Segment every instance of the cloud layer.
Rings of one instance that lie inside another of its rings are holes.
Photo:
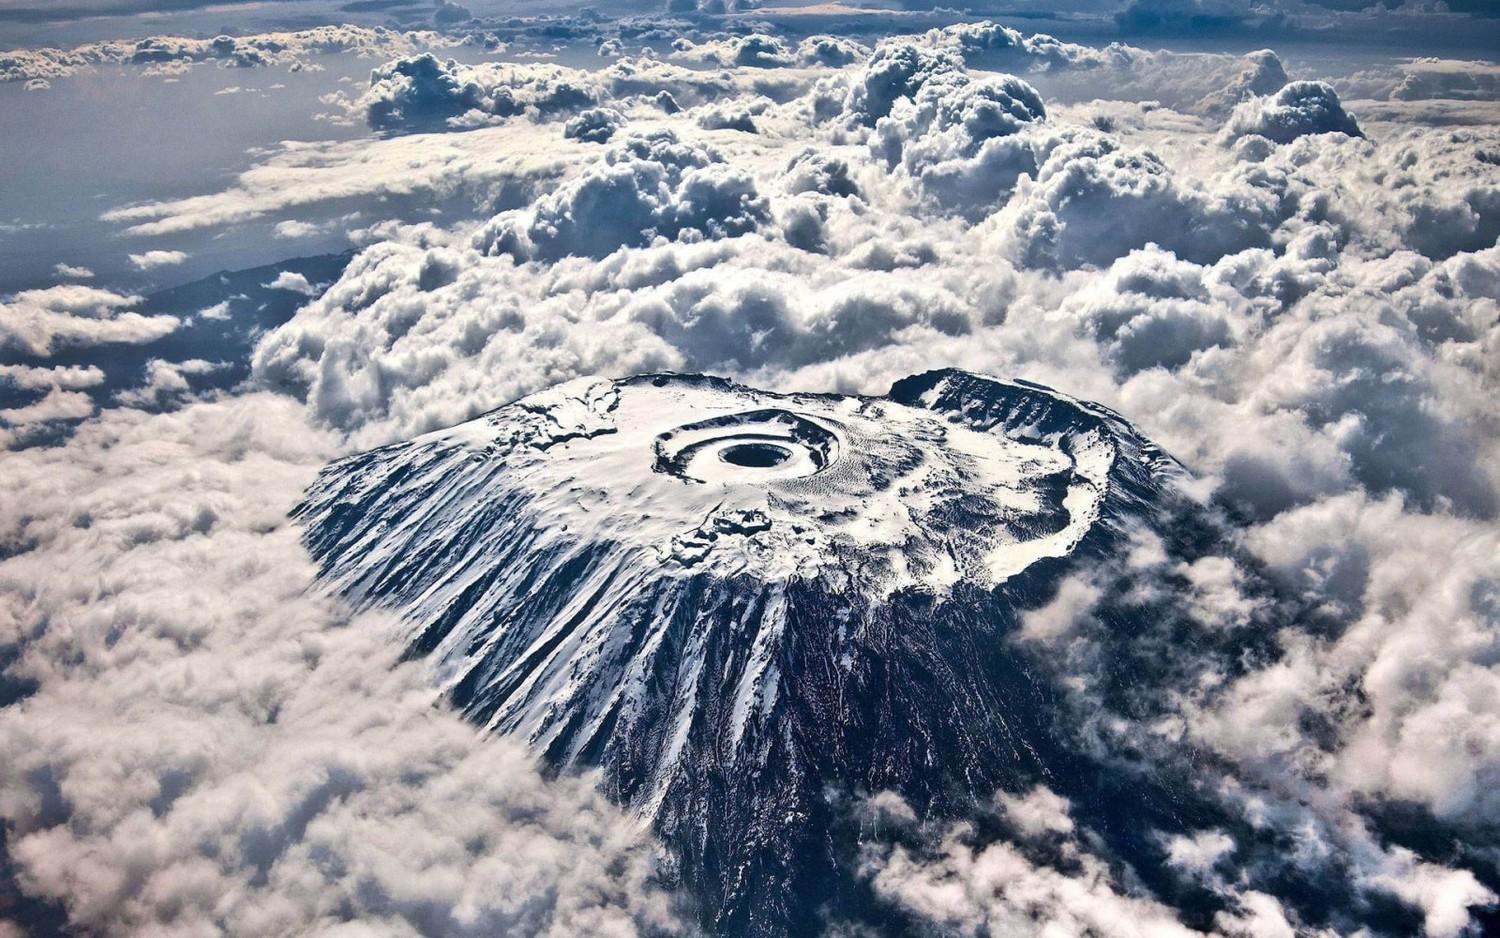
[[[0,638],[28,695],[0,712],[0,808],[19,885],[100,930],[263,933],[363,919],[414,932],[628,933],[670,928],[674,906],[653,882],[654,849],[580,779],[543,780],[513,740],[479,740],[434,700],[419,664],[395,664],[380,629],[307,592],[310,572],[283,514],[317,466],[334,455],[421,433],[578,375],[702,369],[780,388],[884,393],[893,377],[944,365],[1039,380],[1117,409],[1191,468],[1194,492],[1236,530],[1234,550],[1189,561],[1147,537],[1112,566],[1066,582],[1017,632],[1093,753],[1157,772],[1185,771],[1226,814],[1223,826],[1162,832],[1154,848],[1172,880],[1143,883],[1103,847],[1086,812],[1048,788],[1000,793],[965,822],[873,793],[866,879],[889,906],[963,934],[1006,934],[1043,925],[1065,933],[1324,935],[1371,927],[1456,937],[1494,900],[1500,684],[1500,432],[1493,403],[1500,372],[1500,124],[1449,125],[1457,104],[1486,116],[1485,73],[1427,63],[1330,81],[1292,80],[1276,55],[1192,56],[1084,46],[976,23],[868,44],[835,38],[699,34],[664,57],[611,48],[594,69],[532,63],[468,65],[402,50],[341,104],[381,133],[355,142],[284,145],[221,192],[111,211],[141,237],[371,206],[452,207],[434,222],[376,224],[336,281],[267,280],[308,300],[254,350],[251,388],[200,401],[187,378],[208,356],[153,365],[147,385],[55,447],[8,451],[0,517]],[[0,379],[37,397],[0,415],[9,428],[80,417],[96,372],[53,360],[61,350],[152,340],[181,325],[105,288],[71,284],[9,297],[0,334],[15,355]],[[1168,595],[1186,597],[1154,632],[1121,638],[1113,624]],[[1172,666],[1134,687],[1118,667],[1155,647]],[[1292,881],[1315,877],[1350,908],[1319,912]],[[1215,651],[1243,639],[1255,654]]]
[[[630,822],[599,798],[587,779],[543,780],[516,742],[475,739],[472,729],[435,703],[424,674],[396,663],[379,622],[347,620],[335,606],[308,593],[311,570],[285,515],[288,502],[337,444],[281,398],[253,396],[161,415],[112,410],[61,447],[8,454],[0,568],[0,646],[25,649],[11,674],[34,689],[0,713],[0,808],[19,885],[30,895],[60,904],[75,925],[102,934],[268,934],[354,927],[383,934],[635,934],[673,927],[673,906],[651,886],[654,855]]]
[[[209,39],[157,36],[136,40],[105,40],[66,50],[51,48],[0,51],[0,81],[46,81],[69,77],[109,65],[133,65],[147,68],[208,62],[225,67],[255,67],[275,64],[298,68],[305,67],[310,56],[334,53],[389,56],[416,48],[442,48],[455,42],[434,32],[407,31],[341,25],[238,37],[223,35]]]

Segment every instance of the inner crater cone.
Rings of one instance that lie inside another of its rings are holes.
[[[721,451],[720,458],[726,462],[739,466],[750,468],[766,468],[778,465],[790,459],[792,455],[790,451],[782,447],[764,443],[744,443],[728,447]]]

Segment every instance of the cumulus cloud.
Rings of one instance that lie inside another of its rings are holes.
[[[61,421],[82,420],[96,412],[93,400],[86,391],[104,384],[105,374],[98,366],[51,366],[13,365],[0,365],[0,393],[7,387],[18,393],[4,394],[0,399],[15,402],[13,406],[0,407],[0,449],[23,445],[44,434],[49,424]]]
[[[1272,173],[1242,173],[1231,193],[1181,184],[1167,164],[1153,150],[1127,147],[1106,134],[1068,128],[1046,139],[1035,176],[1027,176],[1011,198],[991,220],[1000,248],[1022,266],[1070,269],[1086,265],[1105,265],[1153,241],[1196,261],[1213,260],[1230,253],[1267,244],[1267,232],[1295,209],[1284,178]]]
[[[797,44],[797,58],[802,64],[841,67],[858,61],[869,55],[870,49],[862,43],[843,37],[831,35],[818,35],[805,38]]]
[[[1243,57],[1241,69],[1219,88],[1206,94],[1198,103],[1196,109],[1211,114],[1223,114],[1252,97],[1269,96],[1281,90],[1288,83],[1288,77],[1281,61],[1273,50],[1265,49],[1252,52]]]
[[[1069,801],[1039,784],[1029,792],[1019,796],[1003,792],[996,793],[997,803],[1007,818],[1017,825],[1022,835],[1028,837],[1036,837],[1049,833],[1069,834],[1074,830],[1074,824],[1069,814]]]
[[[962,72],[962,59],[953,52],[930,50],[915,43],[889,40],[878,46],[859,71],[855,80],[848,83],[846,93],[833,103],[849,113],[858,123],[870,126],[890,113],[898,100],[911,97],[934,75]]]
[[[323,418],[341,426],[385,434],[396,428],[430,427],[471,415],[483,403],[453,392],[452,382],[484,390],[482,400],[508,399],[548,385],[561,374],[620,373],[655,369],[726,370],[746,375],[761,367],[796,367],[891,344],[912,329],[959,335],[972,329],[965,302],[940,286],[915,284],[901,272],[864,272],[809,290],[799,249],[752,234],[720,241],[692,239],[653,246],[633,237],[634,248],[616,243],[632,231],[615,228],[598,247],[610,257],[597,269],[586,255],[562,260],[547,274],[499,253],[483,257],[470,245],[387,244],[359,255],[343,278],[258,348],[254,367],[261,381],[304,397]],[[476,358],[512,364],[487,376],[472,370]],[[734,259],[757,257],[784,270],[744,269]],[[486,249],[505,244],[487,226],[475,244]],[[525,218],[503,217],[502,237]],[[547,222],[546,231],[570,231]]]
[[[712,130],[735,130],[747,133],[757,133],[755,121],[756,105],[712,105],[695,110],[697,123],[702,128]]]
[[[1317,699],[1343,674],[1360,673],[1370,710],[1349,726],[1349,746],[1332,765],[1342,781],[1356,790],[1423,802],[1441,816],[1478,819],[1494,809],[1493,782],[1500,765],[1494,745],[1493,717],[1474,706],[1497,676],[1483,662],[1486,649],[1493,646],[1495,561],[1493,525],[1479,528],[1450,517],[1423,517],[1404,512],[1399,499],[1375,499],[1345,494],[1287,512],[1255,532],[1253,544],[1276,570],[1311,596],[1347,612],[1351,630],[1330,647],[1298,646],[1279,673],[1302,673],[1307,700],[1298,702],[1296,688],[1250,675],[1227,693],[1223,710],[1201,725],[1238,751],[1256,732],[1249,724],[1242,734],[1230,730],[1228,708],[1235,705],[1319,708],[1327,704]],[[1264,755],[1274,761],[1291,755],[1304,742],[1293,737]],[[1421,554],[1431,559],[1420,570],[1401,571]],[[1283,545],[1274,542],[1296,529],[1298,533]],[[1393,524],[1400,532],[1378,529]]]
[[[575,70],[547,64],[510,65],[491,63],[468,66],[451,59],[443,62],[431,53],[421,53],[373,69],[369,88],[355,103],[373,129],[406,131],[473,124],[525,114],[544,114],[581,109],[598,103],[600,93],[592,80]]]
[[[1263,49],[1240,55],[1220,53],[1180,53],[1113,43],[1102,49],[1059,40],[1044,34],[1028,34],[986,20],[931,29],[919,37],[892,37],[877,45],[877,58],[906,45],[941,60],[957,61],[972,67],[1020,75],[1059,101],[1079,102],[1097,99],[1163,104],[1185,112],[1221,117],[1249,96],[1273,94],[1289,81],[1283,63],[1273,50]]]
[[[1198,876],[1207,875],[1219,861],[1231,854],[1235,846],[1233,838],[1218,830],[1197,831],[1193,836],[1174,835],[1167,844],[1169,864]]]
[[[959,71],[950,71],[923,83],[913,97],[903,99],[876,123],[870,148],[892,169],[899,167],[928,196],[941,205],[979,218],[1010,192],[1021,175],[1037,173],[1037,156],[1026,139],[1016,137],[1023,128],[1046,119],[1046,109],[1036,89],[1011,76],[973,81]]]
[[[793,49],[781,37],[756,33],[745,36],[730,37],[699,44],[686,40],[679,41],[674,50],[674,56],[686,60],[732,67],[775,68],[792,65],[797,61]]]
[[[1093,334],[1111,360],[1123,373],[1133,373],[1156,367],[1177,368],[1187,363],[1197,351],[1233,345],[1240,322],[1234,315],[1236,304],[1221,290],[1217,291],[1203,268],[1154,247],[1134,251],[1110,266],[1105,274],[1073,295],[1059,312]]]
[[[1084,45],[1064,42],[1045,34],[1025,34],[1016,29],[987,21],[979,21],[934,28],[920,38],[927,45],[956,53],[969,63],[1008,70],[1059,68],[1096,67],[1110,62],[1112,56],[1131,55],[1136,51],[1124,46],[1115,46],[1103,51]]]
[[[1002,841],[979,849],[964,842],[960,830],[944,839],[935,858],[920,861],[901,847],[880,862],[871,880],[878,894],[940,926],[964,934],[1022,934],[1033,932],[1067,934],[1121,934],[1186,937],[1202,933],[1183,926],[1170,910],[1153,901],[1123,893],[1113,883],[1104,863],[1083,853],[1078,872],[1068,873],[1032,864],[1019,849]]]
[[[591,108],[580,112],[565,123],[563,133],[564,137],[595,143],[606,143],[626,122],[626,118],[619,111],[612,108]]]
[[[860,196],[859,184],[852,178],[850,164],[845,160],[814,149],[809,148],[798,153],[788,162],[783,180],[785,191],[792,193],[811,193],[830,196]]]
[[[1223,132],[1227,141],[1250,135],[1257,135],[1283,145],[1303,135],[1337,133],[1355,137],[1363,136],[1358,124],[1343,108],[1338,96],[1331,86],[1323,82],[1297,81],[1286,85],[1273,95],[1249,99],[1235,107]]]
[[[274,238],[292,240],[316,236],[324,231],[323,226],[294,219],[287,219],[276,224],[273,230]]]
[[[720,237],[753,231],[768,219],[768,206],[749,176],[724,164],[722,157],[710,149],[681,143],[670,131],[635,137],[607,153],[604,165],[579,176],[540,199],[531,209],[498,216],[475,235],[475,244],[488,254],[509,254],[519,259],[553,260],[570,255],[601,257],[623,246],[644,245],[659,236],[666,239]]]
[[[429,54],[409,56],[374,71],[370,88],[358,97],[335,92],[327,100],[388,134],[440,129],[465,129],[522,117],[535,122],[562,121],[584,109],[605,105],[626,113],[649,97],[670,114],[675,106],[726,104],[746,90],[782,103],[796,96],[812,82],[819,71],[808,68],[735,67],[721,70],[701,67],[727,48],[760,48],[748,40],[713,40],[697,48],[684,38],[676,46],[698,49],[706,59],[679,52],[677,58],[692,63],[685,65],[663,60],[648,48],[638,56],[617,56],[603,68],[589,70],[539,62],[462,64],[452,60],[444,62]],[[856,54],[854,44],[828,42],[822,54],[833,59]]]

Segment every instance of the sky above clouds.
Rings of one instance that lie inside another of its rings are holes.
[[[862,873],[884,902],[960,934],[1095,933],[1129,924],[1143,935],[1473,934],[1496,922],[1500,693],[1500,76],[1488,7],[1280,2],[1242,13],[1208,2],[997,6],[999,25],[914,5],[876,11],[680,10],[653,3],[558,19],[465,2],[474,19],[424,3],[349,8],[301,0],[245,5],[0,1],[0,104],[7,183],[0,193],[0,623],[0,936],[69,922],[105,934],[269,933],[321,928],[351,934],[662,934],[690,928],[691,910],[664,883],[659,845],[585,778],[548,778],[516,741],[482,736],[444,705],[421,662],[401,661],[388,624],[323,597],[287,513],[329,459],[448,425],[575,376],[708,371],[773,389],[884,393],[894,379],[940,365],[1039,381],[1117,410],[1184,463],[1195,495],[1235,525],[1237,553],[1180,566],[1147,538],[1114,568],[1067,580],[1012,640],[1054,664],[1081,742],[1172,766],[1190,750],[1233,827],[1161,833],[1161,870],[1217,911],[1191,919],[1104,853],[1077,806],[1046,788],[989,795],[972,819],[933,819],[890,793],[854,808],[873,831]],[[1110,620],[1126,581],[1191,597],[1184,610],[1206,637],[1263,628],[1272,652],[1243,670],[1194,657],[1153,693],[1152,715],[1112,710]],[[1254,860],[1269,841],[1297,876],[1329,884],[1350,909],[1322,909]],[[1275,622],[1250,583],[1265,575],[1309,616]]]

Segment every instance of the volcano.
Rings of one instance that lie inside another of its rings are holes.
[[[811,935],[834,923],[875,921],[894,934],[905,927],[859,876],[862,827],[851,807],[875,792],[894,791],[929,817],[960,816],[998,791],[1023,791],[1042,780],[1070,797],[1150,884],[1152,832],[1225,819],[1184,777],[1122,770],[1087,741],[1061,697],[1059,669],[1014,639],[1024,613],[1049,601],[1065,575],[1118,557],[1140,530],[1168,531],[1175,551],[1212,536],[1181,489],[1182,469],[1114,412],[1034,384],[943,370],[899,380],[885,397],[772,393],[709,377],[670,374],[569,382],[454,427],[346,459],[325,470],[295,512],[326,583],[357,607],[394,611],[410,656],[425,658],[454,704],[483,728],[523,738],[555,770],[596,769],[608,794],[648,823],[672,852],[667,872],[698,901],[701,921],[717,935]],[[1157,645],[1135,648],[1142,682],[1170,668]],[[1122,641],[1142,625],[1122,622]]]

